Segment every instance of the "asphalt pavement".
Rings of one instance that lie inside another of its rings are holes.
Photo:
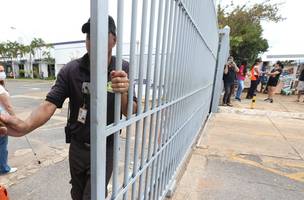
[[[304,199],[304,122],[303,103],[294,103],[294,97],[276,96],[274,105],[263,101],[264,96],[258,96],[256,109],[249,111],[250,101],[234,102],[235,108],[221,107],[219,113],[212,116],[199,142],[194,150],[186,171],[177,186],[173,199],[210,200],[246,200],[257,199],[274,200],[281,199],[300,200]],[[67,156],[69,146],[65,143],[63,130],[66,120],[67,105],[65,103],[63,109],[57,110],[53,118],[45,125],[28,135],[28,139],[37,155],[36,159],[26,138],[9,138],[9,163],[14,167],[18,167],[18,172],[10,175],[0,176],[0,183],[7,185],[11,200],[66,200],[70,199],[69,169]],[[16,113],[20,118],[24,119],[32,112],[34,108],[42,102],[53,83],[52,81],[26,81],[10,80],[7,84]],[[121,135],[121,149],[124,150],[124,131]],[[123,151],[121,151],[121,157],[123,161]],[[40,165],[37,160],[41,161]]]
[[[263,101],[264,95],[259,94],[256,103],[255,109],[249,109],[251,101],[247,100],[240,102],[233,102],[234,107],[220,107],[220,112],[212,115],[205,128],[200,139],[194,149],[192,156],[184,173],[177,186],[176,190],[172,199],[177,200],[304,200],[304,194],[304,114],[303,110],[304,104],[295,102],[295,96],[283,96],[277,95],[275,103],[271,104]]]
[[[9,162],[10,166],[18,168],[18,172],[0,177],[0,183],[5,185],[8,189],[11,200],[18,200],[29,199],[33,200],[44,199],[40,195],[55,197],[52,193],[62,196],[69,193],[69,170],[67,162],[68,146],[65,142],[64,133],[63,129],[66,122],[66,115],[67,107],[65,102],[63,109],[57,110],[55,114],[45,125],[29,134],[25,137],[17,138],[9,137],[9,143],[8,147],[9,155]],[[53,81],[37,80],[8,80],[6,84],[8,90],[11,96],[11,100],[18,118],[25,119],[39,104],[43,102],[47,93],[53,85]],[[56,189],[60,190],[63,188],[68,188],[59,193]],[[55,191],[48,194],[50,190]],[[34,151],[37,155],[35,158]],[[59,198],[51,198],[54,199],[61,199]],[[68,199],[64,197],[63,199]]]

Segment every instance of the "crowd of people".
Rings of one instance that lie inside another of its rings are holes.
[[[249,67],[247,60],[243,60],[239,66],[235,63],[233,58],[234,57],[230,56],[224,68],[223,80],[224,86],[223,106],[233,106],[231,103],[231,97],[234,96],[235,100],[242,102],[242,93],[244,89],[244,83],[247,77],[250,79],[250,86],[246,95],[245,99],[252,99],[256,94],[258,90],[258,86],[260,85],[260,89],[259,92],[267,94],[267,98],[263,100],[270,103],[273,103],[275,94],[280,78],[280,77],[283,72],[284,66],[282,62],[278,61],[274,64],[271,70],[267,70],[268,62],[262,62],[261,58],[256,59],[252,66]],[[304,93],[304,68],[300,73],[298,86],[297,88],[298,94],[296,102],[300,102],[301,97]]]

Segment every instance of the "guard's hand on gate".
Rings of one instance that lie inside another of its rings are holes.
[[[0,117],[0,121],[5,125],[1,127],[0,128],[0,135],[8,135],[18,137],[24,136],[27,132],[28,128],[26,123],[15,116],[12,116],[8,114],[1,114]]]
[[[129,81],[128,76],[126,72],[121,70],[122,71],[112,71],[110,75],[111,75],[111,79],[113,92],[121,93],[125,93],[128,92],[129,85]]]

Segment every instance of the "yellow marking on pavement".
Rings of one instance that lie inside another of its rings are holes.
[[[236,155],[229,156],[231,160],[237,161],[241,163],[253,166],[264,170],[269,171],[275,174],[279,174],[277,175],[288,177],[290,179],[301,182],[304,182],[304,179],[301,178],[300,175],[296,175],[292,176],[289,174],[287,174],[278,170],[263,166],[263,165],[254,161],[245,159],[240,157]]]
[[[303,183],[304,181],[304,172],[297,172],[299,173],[294,173],[288,174],[285,176],[291,179],[298,179],[302,180]]]
[[[302,163],[303,164],[289,163],[283,163],[282,165],[286,166],[287,167],[300,168],[304,168],[304,164]]]

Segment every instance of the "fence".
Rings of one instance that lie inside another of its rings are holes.
[[[115,94],[115,123],[106,127],[107,93],[106,89],[107,77],[107,26],[108,0],[91,0],[91,66],[99,66],[91,68],[91,157],[92,198],[97,200],[104,199],[105,193],[106,149],[106,137],[114,133],[114,163],[111,192],[107,196],[111,199],[164,199],[174,181],[179,169],[197,136],[204,121],[209,113],[213,88],[218,46],[218,31],[215,7],[213,0],[193,0],[189,1],[177,0],[142,0],[141,24],[137,24],[138,12],[138,0],[132,0],[132,10],[130,48],[130,67],[129,76],[130,82],[134,83],[134,74],[138,69],[138,108],[136,114],[132,114],[132,103],[128,104],[128,114],[126,118],[120,119],[120,94]],[[117,70],[121,69],[122,56],[123,16],[124,0],[118,0],[117,17]],[[139,69],[135,64],[136,32],[141,27],[140,48]],[[134,89],[132,84],[129,88],[128,99],[132,102]],[[144,44],[148,43],[148,60],[144,59],[145,50]],[[143,96],[143,79],[154,81],[147,82]],[[152,59],[154,59],[154,66],[152,71]],[[153,92],[150,100],[150,88]]]

